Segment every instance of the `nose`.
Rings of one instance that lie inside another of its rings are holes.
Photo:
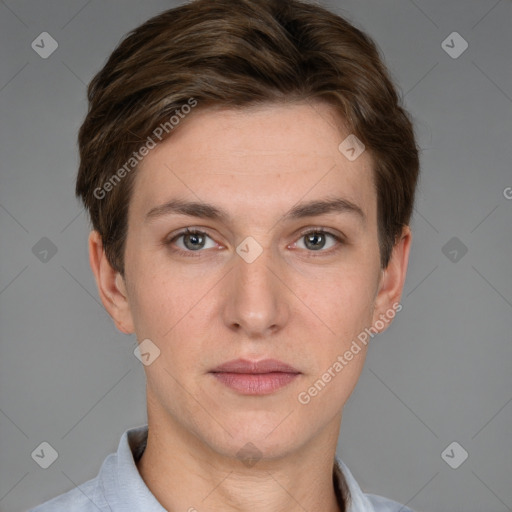
[[[253,261],[249,262],[236,255],[233,270],[227,275],[225,302],[223,313],[225,323],[230,329],[243,333],[245,337],[253,339],[264,338],[282,329],[287,322],[289,317],[290,292],[283,282],[284,280],[283,269],[272,255],[271,249],[267,248]]]

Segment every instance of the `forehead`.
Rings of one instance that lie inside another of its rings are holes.
[[[298,202],[335,195],[343,197],[362,208],[367,217],[374,218],[376,210],[376,196],[373,183],[372,159],[366,150],[354,161],[349,160],[339,148],[340,144],[350,133],[330,106],[320,103],[308,104],[267,105],[245,109],[198,109],[183,120],[177,130],[144,158],[137,168],[129,216],[136,222],[151,209],[174,198],[214,203],[236,215],[238,219],[282,212]]]

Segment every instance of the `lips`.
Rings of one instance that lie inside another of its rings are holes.
[[[243,395],[263,395],[270,394],[287,385],[300,375],[299,371],[290,365],[274,359],[268,359],[256,362],[240,359],[230,361],[219,366],[210,372],[218,381],[232,390]]]
[[[301,372],[287,364],[278,360],[272,359],[266,359],[261,361],[255,362],[242,359],[237,359],[225,363],[217,367],[210,372],[215,373],[227,373],[250,374],[261,374],[274,373],[278,372],[283,373],[297,374]]]

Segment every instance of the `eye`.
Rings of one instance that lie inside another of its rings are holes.
[[[216,244],[205,232],[193,229],[187,229],[179,233],[166,242],[167,246],[175,243],[178,248],[178,252],[197,252],[203,249],[215,248]],[[207,238],[212,242],[208,247],[207,243]],[[178,243],[179,240],[182,244]]]
[[[180,254],[187,256],[196,256],[192,253],[200,253],[202,249],[211,249],[217,247],[216,243],[206,232],[196,229],[191,229],[188,228],[176,234],[165,242],[165,245],[172,246],[172,250]],[[310,253],[314,252],[325,253],[329,254],[337,251],[343,243],[343,238],[322,228],[316,228],[302,232],[298,241],[293,244],[294,247],[305,250]],[[208,246],[208,240],[210,240],[210,244]]]
[[[334,252],[330,250],[334,247],[337,249],[336,245],[343,242],[342,238],[321,228],[318,228],[301,233],[301,237],[295,245],[302,249],[303,248],[313,252]],[[299,246],[302,241],[304,241],[303,247]],[[329,246],[328,241],[330,237],[331,243]]]

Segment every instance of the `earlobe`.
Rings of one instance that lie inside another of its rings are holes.
[[[394,245],[388,266],[383,270],[375,304],[373,319],[374,324],[384,316],[391,319],[389,322],[385,322],[385,327],[380,331],[384,331],[389,325],[396,312],[401,297],[406,276],[410,250],[412,239],[412,233],[409,227],[405,226],[399,239]]]
[[[95,278],[100,298],[105,308],[114,321],[117,329],[126,334],[134,333],[132,317],[124,280],[120,273],[111,266],[104,251],[101,236],[97,231],[93,230],[89,236],[89,262]]]

